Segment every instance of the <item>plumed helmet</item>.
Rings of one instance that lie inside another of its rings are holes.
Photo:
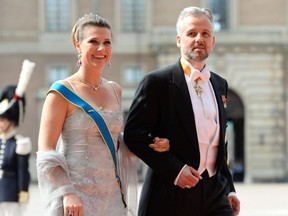
[[[0,94],[0,117],[5,118],[13,122],[17,127],[19,124],[19,120],[23,121],[24,117],[25,109],[25,97],[24,93],[22,97],[20,97],[15,94],[16,88],[18,86],[12,85],[8,85],[10,86],[5,87],[1,93]]]
[[[25,98],[24,94],[35,66],[35,63],[30,61],[26,59],[26,60],[23,61],[22,68],[18,82],[17,86],[11,85],[7,86],[1,93],[0,98],[0,117],[6,118],[7,119],[15,123],[16,126],[18,126],[21,120],[22,122],[24,118],[25,106]]]

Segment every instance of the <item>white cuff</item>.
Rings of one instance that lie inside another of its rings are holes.
[[[176,185],[178,184],[178,180],[180,176],[180,175],[185,167],[188,165],[186,164],[185,164],[177,176],[174,182],[175,186]]]
[[[234,192],[230,192],[228,195],[228,197],[235,196],[237,197],[236,193]]]

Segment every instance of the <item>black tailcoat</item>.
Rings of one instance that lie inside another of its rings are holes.
[[[145,215],[145,209],[147,205],[149,206],[150,199],[149,195],[151,192],[155,195],[159,197],[159,208],[169,207],[173,212],[173,207],[174,203],[173,198],[167,200],[165,197],[172,196],[174,192],[180,193],[184,190],[174,184],[175,179],[185,164],[187,164],[197,170],[200,162],[200,154],[193,110],[189,92],[180,60],[174,64],[150,73],[146,75],[139,85],[135,94],[128,116],[124,131],[124,140],[128,147],[151,168],[146,177],[141,196],[139,216]],[[217,160],[217,175],[222,175],[227,179],[229,187],[227,190],[231,192],[235,191],[231,175],[226,162],[227,157],[227,153],[225,137],[227,122],[226,112],[223,101],[223,96],[227,97],[227,81],[211,71],[210,83],[211,81],[216,97],[219,113],[220,137]],[[169,139],[170,143],[170,148],[169,152],[159,153],[148,147],[156,136]],[[189,207],[189,203],[183,203],[186,201],[181,201],[184,208]],[[155,190],[160,184],[163,190]],[[161,205],[162,200],[167,203]],[[193,203],[193,200],[188,201]]]

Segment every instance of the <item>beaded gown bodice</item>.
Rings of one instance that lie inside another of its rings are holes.
[[[124,206],[122,202],[120,190],[115,173],[115,169],[111,154],[108,148],[104,142],[95,123],[80,109],[65,119],[62,134],[62,150],[66,158],[68,166],[70,171],[69,175],[84,205],[84,216],[97,215],[106,216],[125,215]],[[114,143],[116,150],[117,148],[117,140],[123,127],[123,118],[121,112],[110,112],[100,110],[99,112],[105,120],[110,130]]]

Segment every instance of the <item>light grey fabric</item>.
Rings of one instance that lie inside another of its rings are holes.
[[[117,153],[118,159],[120,177],[122,181],[122,186],[125,200],[127,204],[128,212],[128,216],[135,216],[137,215],[138,207],[138,181],[137,168],[139,164],[139,158],[134,155],[128,148],[124,141],[123,137],[123,133],[121,133],[119,139],[119,149]]]
[[[37,164],[38,184],[44,203],[45,208],[45,212],[47,216],[53,215],[57,216],[63,215],[63,209],[62,196],[69,193],[75,193],[75,189],[70,180],[68,167],[64,156],[56,151],[51,151],[47,152],[37,152]]]
[[[66,118],[61,136],[61,142],[58,143],[63,146],[56,148],[63,152],[51,152],[37,153],[37,165],[39,186],[44,198],[46,201],[46,208],[50,208],[49,212],[56,211],[49,215],[58,216],[63,215],[63,210],[60,214],[57,209],[63,209],[61,196],[66,193],[73,191],[77,193],[83,203],[84,215],[89,216],[101,215],[106,216],[126,216],[127,212],[122,201],[119,185],[117,181],[114,164],[109,150],[102,138],[97,127],[91,120],[82,110],[78,110],[72,115]],[[116,149],[119,135],[123,127],[123,118],[121,112],[109,112],[100,110],[99,112],[105,120],[110,130]]]

